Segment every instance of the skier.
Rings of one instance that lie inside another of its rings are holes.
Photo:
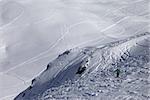
[[[118,69],[115,70],[116,74],[117,79],[118,78],[120,74],[120,70]]]

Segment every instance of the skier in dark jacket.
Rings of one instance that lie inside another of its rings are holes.
[[[115,70],[116,74],[117,79],[118,78],[120,74],[120,69],[117,69]]]

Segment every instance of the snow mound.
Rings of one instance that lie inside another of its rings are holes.
[[[34,79],[33,78],[31,86],[17,96],[14,100],[59,100],[57,99],[64,100],[72,100],[76,99],[81,100],[89,99],[104,100],[109,100],[113,98],[113,100],[146,100],[150,99],[150,96],[148,92],[150,83],[148,79],[149,78],[150,54],[150,33],[147,33],[142,34],[138,35],[122,40],[107,44],[101,47],[96,47],[76,48],[69,50],[65,51],[64,53],[60,55],[53,61],[48,64],[46,70]]]

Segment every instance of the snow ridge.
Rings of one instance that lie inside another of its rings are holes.
[[[146,100],[150,99],[150,95],[148,93],[150,83],[148,79],[149,78],[150,54],[150,33],[148,32],[142,34],[127,38],[127,39],[107,44],[100,48],[96,47],[76,48],[66,51],[62,54],[58,56],[55,60],[51,62],[47,65],[47,69],[33,80],[31,86],[17,96],[14,100],[50,100],[57,99],[64,100],[68,99],[70,100],[77,99],[81,100],[87,99],[110,100],[111,98],[115,98],[112,100],[122,100],[126,99],[127,100],[131,99],[140,100]],[[116,74],[118,71],[118,75]]]

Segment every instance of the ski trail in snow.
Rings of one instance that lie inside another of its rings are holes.
[[[111,11],[111,9],[109,9],[110,11],[108,12],[112,12],[123,9],[123,8],[127,8],[128,6],[129,5],[124,5],[126,6],[123,6],[115,10]],[[138,1],[131,2],[130,5],[132,4],[132,5],[139,2],[143,2],[143,0],[136,0]],[[109,13],[105,14],[106,17],[107,14],[111,14]]]
[[[127,16],[121,19],[115,23],[111,25],[105,29],[101,30],[100,33],[101,31],[103,35],[110,38],[117,39],[107,34],[104,34],[105,30],[106,32],[107,30],[112,28],[121,22],[129,18],[129,16]]]
[[[1,29],[5,28],[9,26],[15,22],[17,20],[24,14],[24,10],[22,10],[22,12],[15,18],[10,22],[6,24],[5,25],[0,27]],[[22,9],[22,8],[21,7],[21,9]]]
[[[26,82],[27,84],[27,82],[16,74],[17,73],[11,74],[7,73],[3,73],[8,76],[13,77],[23,82],[21,84],[23,84],[27,86]],[[10,87],[13,88],[11,87],[16,87],[20,85],[20,84],[18,84],[17,85]],[[9,87],[4,87],[5,89]]]
[[[59,41],[63,40],[66,34],[68,34],[70,29],[76,26],[85,22],[89,22],[87,21],[82,21],[78,23],[76,23],[74,24],[69,27],[65,33],[62,33],[61,31],[61,37],[57,40],[56,41],[52,46],[53,47],[51,47],[45,51],[36,56],[33,57],[15,66],[9,69],[8,70],[1,73],[0,72],[0,76],[2,73],[6,73],[10,71],[19,67],[20,66],[24,65],[24,64],[33,62],[39,60],[37,59],[40,55],[41,56],[47,53],[48,51],[49,53],[49,50],[55,47],[59,42]],[[100,31],[101,32],[103,32],[111,28],[117,24],[118,23],[127,18],[129,18],[127,17],[129,16],[125,17],[117,22],[117,23],[114,24],[109,26],[106,28]],[[92,39],[94,40],[90,40],[77,45],[78,46],[74,46],[76,47],[87,43],[91,42],[98,39]],[[123,7],[121,7],[113,11],[115,11],[121,9],[125,7],[127,6],[125,6]],[[105,17],[108,13],[105,15],[104,15]],[[53,12],[54,14],[55,9]]]
[[[91,40],[85,42],[78,45],[76,46],[82,45],[95,40],[95,39]],[[23,84],[25,84],[31,81],[33,79],[30,79],[26,81],[25,81],[21,79],[23,82]],[[96,70],[99,66],[99,65],[96,67]],[[106,29],[102,30],[103,31]],[[63,33],[62,36],[63,37]],[[112,24],[112,26],[113,26],[113,25]],[[108,29],[108,28],[107,27],[107,29]],[[140,31],[140,30],[139,29],[139,31]],[[137,33],[137,32],[136,31],[136,33]],[[62,38],[62,39],[63,39],[64,38]],[[95,63],[95,65],[96,65],[96,64]],[[84,75],[83,76],[84,78]],[[14,75],[14,77],[15,77],[15,76]],[[16,84],[16,86],[17,86],[17,85]]]
[[[115,26],[116,25],[118,25],[116,24],[127,18],[129,17],[126,17],[122,19],[117,22],[116,23],[109,26],[104,29],[103,29],[99,32],[104,32],[109,29]],[[95,39],[92,39],[87,41],[80,44],[75,45],[74,48],[88,43],[96,40],[99,39],[99,38]],[[75,26],[70,27],[67,31],[67,33],[68,35],[69,30]],[[67,35],[65,34],[62,34],[61,41],[64,37],[64,35]],[[31,62],[33,62],[39,60],[37,59],[36,59]],[[90,21],[85,21],[88,22],[90,23]],[[57,45],[56,43],[54,47]],[[46,56],[42,57],[43,58]],[[57,42],[59,42],[58,40]],[[39,59],[41,59],[40,57]],[[31,63],[30,61],[29,63]],[[77,24],[78,26],[78,23]]]
[[[15,74],[17,73],[11,74],[5,73],[8,75],[16,78],[23,82],[24,85],[27,85],[25,80],[20,77],[18,76],[20,75]]]
[[[53,44],[52,47],[51,47],[47,50],[43,52],[38,55],[27,60],[19,64],[4,72],[1,73],[7,73],[7,72],[16,68],[24,64],[29,62],[30,63],[36,61],[37,60],[39,60],[35,58],[37,58],[42,55],[43,55],[48,52],[48,50],[54,48],[59,42],[60,41],[64,38],[66,34],[64,33],[65,34],[61,33],[61,37],[56,41],[57,42]],[[118,23],[130,17],[128,16],[125,17],[114,24],[109,26],[106,28],[100,31],[101,32],[103,32],[113,27]],[[75,26],[83,22],[80,22],[72,25],[71,25],[69,29],[74,27]],[[86,43],[94,41],[95,40],[88,40],[90,41],[86,41],[85,43],[78,44],[81,45],[86,44]],[[127,6],[122,6],[124,7],[121,7],[113,11],[115,11],[121,9],[126,7]],[[139,1],[134,2],[132,3],[141,2],[141,0]],[[111,38],[111,36],[108,36],[109,37]],[[108,14],[107,12],[106,16]],[[104,34],[105,35],[107,36],[108,35]],[[36,60],[32,60],[35,59],[36,59]]]
[[[125,17],[121,19],[115,23],[99,31],[102,32],[102,34],[107,37],[114,39],[118,39],[113,37],[112,37],[105,34],[103,32],[104,32],[111,28],[115,26],[122,21],[129,18],[129,16],[125,16]],[[89,40],[80,44],[79,44],[74,47],[80,46],[86,44],[90,42],[92,42],[96,40],[100,39],[99,36],[98,38]],[[119,10],[128,6],[124,6],[122,7],[121,7],[111,12],[113,12]],[[106,16],[110,13],[108,13],[103,16]]]
[[[65,70],[67,67],[66,66],[69,66],[71,65],[80,59],[83,59],[86,58],[86,56],[83,56],[83,57],[74,60],[64,67],[62,70],[62,71]],[[24,83],[24,85],[27,85],[28,82],[31,82],[33,80],[33,78],[30,79],[25,81],[23,79],[21,79],[23,81],[23,83],[21,83],[12,87],[16,87],[19,86],[19,85]],[[43,71],[40,72],[38,75],[36,75],[37,76],[40,75]],[[12,76],[15,77],[15,76]],[[20,79],[19,77],[18,77]],[[17,78],[17,77],[16,78]]]
[[[7,73],[12,70],[17,68],[27,63],[30,63],[38,60],[40,56],[41,56],[49,52],[49,50],[53,49],[64,37],[68,34],[70,29],[75,27],[76,26],[81,24],[84,23],[89,22],[87,21],[83,21],[76,23],[70,26],[67,30],[68,31],[63,34],[62,32],[63,35],[58,39],[56,41],[53,45],[43,52],[42,52],[36,56],[33,57],[15,66],[3,72],[1,72],[1,74],[6,73]],[[41,58],[40,57],[40,59],[41,59]]]
[[[115,39],[117,39],[110,36],[107,36],[107,35],[102,32],[104,32],[111,28],[115,26],[122,21],[130,17],[128,16],[125,17],[118,21],[114,24],[111,25],[99,31],[105,36],[108,37]],[[92,42],[96,40],[100,39],[99,36],[98,38],[89,40],[75,46],[73,47],[76,47],[81,46],[90,42]],[[103,39],[104,39],[104,38],[103,37]]]
[[[27,27],[31,25],[32,24],[34,24],[35,25],[40,23],[46,21],[50,20],[52,18],[56,11],[54,10],[52,10],[50,14],[51,14],[51,16],[43,18],[42,19],[32,23],[28,23],[24,25],[23,26],[23,27]],[[12,24],[14,23],[12,22],[14,22],[20,18],[24,12],[24,10],[20,15],[11,22],[5,25],[0,27],[1,30],[8,27]],[[15,29],[16,28],[21,27],[19,26],[11,26],[11,28]]]
[[[39,57],[49,52],[49,50],[53,49],[64,37],[68,34],[70,29],[74,27],[83,23],[90,22],[88,21],[81,21],[81,22],[71,25],[64,34],[62,33],[61,32],[62,36],[57,40],[56,41],[50,48],[49,48],[43,52],[38,55],[27,60],[9,69],[1,73],[4,74],[2,73],[7,73],[12,70],[17,68],[27,63],[29,63],[37,61],[38,59],[42,59]],[[126,17],[124,17],[124,18],[109,26],[104,29],[103,29],[99,32],[103,32],[102,33],[111,28],[115,26],[116,25],[118,25],[116,24],[128,18],[129,16]],[[97,39],[93,39],[93,40],[86,41],[86,42],[82,44],[82,45],[86,43],[92,42],[93,41]],[[79,46],[78,44],[77,46]]]
[[[63,40],[66,35],[69,34],[69,30],[72,28],[74,28],[74,27],[83,23],[87,23],[89,21],[82,21],[80,22],[72,25],[68,28],[66,28],[67,31],[63,33],[61,33],[62,36],[57,40],[56,41],[49,49],[43,52],[42,52],[40,56],[42,56],[47,53],[50,51],[48,50],[54,49],[52,48],[56,47],[57,44],[62,40]],[[46,56],[39,58],[36,57],[34,60],[27,62],[28,63],[34,62],[40,59],[45,57]]]
[[[60,41],[64,39],[65,35],[68,34],[69,31],[66,32],[68,33],[61,33],[61,37],[47,50],[34,57],[31,58],[15,66],[6,71],[2,72],[3,73],[7,73],[12,70],[18,68],[18,67],[27,63],[30,63],[38,60],[39,59],[37,58],[42,59],[40,58],[39,57],[47,53],[48,51],[49,53],[49,50],[55,47]],[[122,21],[130,17],[128,16],[127,16],[123,18],[114,24],[109,26],[106,28],[100,31],[100,32],[104,32],[109,29],[113,27]],[[97,40],[95,39],[91,40],[90,40],[77,45],[78,46],[74,46],[76,47],[87,43]],[[85,23],[83,22],[85,21],[81,22],[71,25],[68,30],[81,23]],[[104,35],[111,38],[111,36],[107,36],[105,33]],[[120,8],[119,9],[125,8],[123,7],[127,7],[125,6]],[[118,10],[117,8],[116,10]]]
[[[104,29],[99,32],[104,32],[109,29],[115,26],[122,21],[129,18],[129,16],[127,16],[123,18],[115,23]]]

